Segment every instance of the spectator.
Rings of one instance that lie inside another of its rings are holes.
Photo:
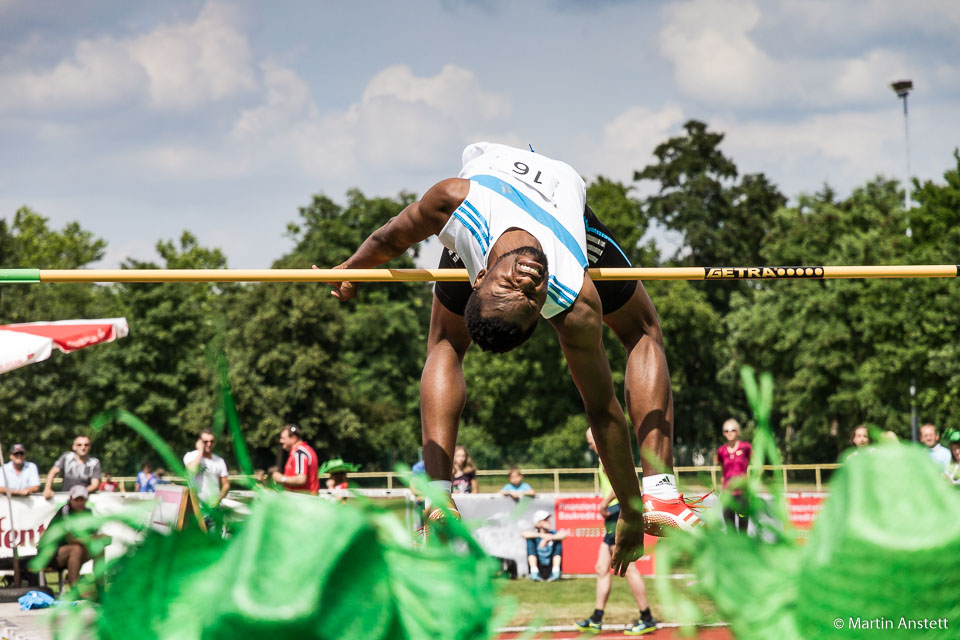
[[[478,492],[477,469],[464,446],[457,446],[454,453],[452,473],[452,493],[458,494]]]
[[[860,448],[869,445],[870,441],[869,432],[867,426],[864,424],[859,424],[851,431],[850,442],[854,447]]]
[[[25,454],[25,447],[21,444],[13,444],[9,455],[10,461],[4,464],[0,476],[0,495],[7,494],[14,496],[26,496],[39,491],[40,487],[39,471],[35,463],[26,461]]]
[[[716,453],[716,458],[722,466],[723,472],[722,486],[725,491],[733,478],[745,476],[748,468],[752,451],[751,445],[740,440],[740,424],[732,418],[725,421],[722,427],[723,436],[727,442],[719,447]],[[740,490],[734,489],[731,493],[732,500],[723,511],[724,520],[737,527],[740,532],[746,532],[748,527],[748,519],[746,515],[746,507]]]
[[[124,483],[113,480],[111,472],[103,472],[103,479],[99,490],[102,492],[125,492]]]
[[[348,472],[354,472],[361,468],[357,465],[345,462],[340,458],[336,458],[328,461],[323,464],[319,470],[319,475],[329,474],[331,476],[325,480],[325,488],[328,490],[344,490],[348,489]]]
[[[542,510],[534,513],[534,529],[520,533],[526,540],[529,571],[529,578],[536,582],[543,581],[545,577],[548,582],[557,581],[561,576],[562,548],[562,541],[566,536],[565,532],[558,532],[552,528],[550,521],[551,515],[548,511]]]
[[[155,486],[157,482],[156,476],[152,473],[152,463],[148,461],[144,461],[140,472],[138,472],[135,487],[136,492],[151,492],[155,491]]]
[[[947,478],[955,485],[960,486],[960,432],[955,432],[951,435],[957,436],[957,440],[951,439],[949,442],[949,449],[952,455],[952,460],[947,469]]]
[[[193,475],[193,480],[197,490],[198,498],[207,505],[216,506],[226,495],[230,488],[227,465],[223,458],[213,453],[213,447],[215,443],[215,437],[211,429],[203,429],[196,444],[196,449],[187,453],[183,457],[183,462],[188,472]]]
[[[842,454],[842,460],[844,461],[848,458],[856,455],[861,451],[866,451],[870,443],[869,428],[864,424],[859,424],[852,429],[849,436],[849,444],[853,447]]]
[[[172,481],[171,481],[165,477],[165,469],[161,467],[158,467],[155,472],[155,485],[161,485],[172,484]]]
[[[303,441],[300,426],[293,424],[287,424],[281,431],[280,440],[283,450],[289,452],[283,473],[276,471],[272,474],[272,479],[278,484],[289,490],[311,494],[315,494],[319,491],[318,459],[315,450]]]
[[[602,620],[612,585],[611,564],[617,526],[620,514],[620,506],[601,462],[599,468],[600,492],[604,496],[599,506],[600,515],[604,518],[604,534],[599,547],[596,566],[597,579],[595,597],[595,609],[592,615],[586,619],[573,622],[580,631],[599,633],[602,629]],[[625,635],[641,635],[655,631],[657,627],[649,607],[644,581],[635,563],[629,563],[625,577],[640,613],[640,619],[626,629]],[[587,428],[586,435],[587,445],[593,453],[599,454],[591,430]]]
[[[87,546],[72,535],[67,535],[63,542],[58,548],[51,562],[51,566],[58,571],[66,570],[65,582],[69,586],[74,585],[78,579],[82,565],[92,558]],[[75,484],[69,489],[69,501],[56,512],[47,528],[47,532],[56,524],[66,519],[82,513],[91,513],[87,506],[88,492],[86,487],[81,484]]]
[[[940,437],[937,427],[930,423],[920,426],[920,440],[929,450],[930,457],[940,468],[945,473],[952,458],[949,450],[939,443]]]
[[[89,494],[94,492],[98,489],[101,478],[101,468],[100,461],[96,458],[89,456],[91,444],[88,436],[81,435],[76,437],[73,443],[72,452],[67,452],[61,455],[47,474],[43,496],[48,500],[52,498],[54,494],[52,487],[53,480],[59,473],[63,472],[63,480],[61,490],[67,492],[74,486],[85,486]]]
[[[535,493],[531,486],[523,481],[523,475],[520,469],[516,466],[510,466],[508,476],[509,482],[503,486],[499,492],[499,495],[508,496],[517,501],[526,496],[533,497]]]

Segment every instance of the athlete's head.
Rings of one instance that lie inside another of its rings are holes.
[[[538,247],[529,246],[519,248],[501,255],[492,266],[479,272],[474,284],[474,289],[465,307],[464,318],[471,337],[483,350],[501,353],[511,350],[526,341],[533,333],[539,319],[540,312],[547,298],[548,266],[546,255]]]

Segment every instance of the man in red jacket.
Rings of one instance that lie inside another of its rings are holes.
[[[312,494],[316,494],[319,488],[318,461],[317,455],[313,448],[303,441],[300,427],[294,424],[287,424],[281,432],[280,439],[282,447],[289,455],[282,474],[278,471],[273,473],[273,480],[288,490]]]

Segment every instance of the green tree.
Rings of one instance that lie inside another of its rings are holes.
[[[96,378],[105,400],[99,409],[119,408],[130,411],[146,422],[179,454],[194,449],[200,429],[212,427],[218,396],[214,352],[222,337],[224,307],[236,285],[205,283],[123,283],[110,288],[116,309],[129,320],[130,331],[121,348],[106,357]],[[182,232],[178,242],[162,241],[155,246],[162,263],[129,258],[121,265],[125,269],[218,269],[226,267],[226,259],[220,250],[201,247],[192,233]],[[156,460],[155,453],[137,435],[123,427],[116,425],[109,428],[102,450],[105,465],[118,473],[133,474],[145,458]],[[217,446],[218,451],[224,452],[231,467],[234,463],[227,438],[221,438]]]
[[[682,235],[684,242],[672,258],[674,263],[693,266],[739,265],[759,265],[763,263],[762,250],[774,212],[786,203],[786,199],[763,174],[750,174],[737,181],[738,173],[736,165],[719,150],[724,134],[709,131],[704,123],[692,119],[684,125],[685,133],[658,145],[653,153],[658,161],[634,173],[634,180],[649,180],[659,183],[658,193],[648,197],[644,205],[647,214],[666,228]],[[715,283],[704,285],[710,302],[722,313],[727,312],[730,294],[734,291],[749,291],[744,284],[735,282]]]
[[[54,354],[50,359],[3,374],[0,378],[0,421],[3,425],[4,444],[23,443],[28,449],[28,458],[44,468],[50,465],[62,451],[67,450],[75,435],[86,428],[87,421],[100,399],[93,379],[104,357],[118,347],[114,345],[104,345],[70,354]],[[49,220],[26,206],[16,211],[11,223],[0,219],[0,265],[6,268],[73,269],[85,267],[103,257],[105,243],[73,221],[60,230],[50,229]],[[2,324],[12,323],[112,316],[103,289],[90,284],[63,284],[53,285],[26,284],[2,286]]]
[[[424,354],[430,290],[424,285],[363,285],[357,300],[340,305],[326,285],[264,284],[245,287],[231,308],[228,354],[238,409],[260,463],[271,462],[272,452],[277,452],[277,436],[284,423],[297,422],[322,458],[338,456],[364,464],[365,469],[390,467],[397,459],[414,463],[419,442],[418,385]],[[344,261],[367,236],[414,199],[410,194],[401,194],[398,199],[368,198],[354,189],[343,207],[324,196],[314,196],[310,204],[300,210],[300,222],[289,226],[295,248],[273,264],[275,268],[331,267]],[[413,267],[414,251],[390,264],[397,268]]]
[[[795,461],[823,461],[835,457],[853,426],[864,421],[909,437],[910,381],[916,379],[920,417],[946,427],[960,418],[950,382],[960,380],[954,355],[960,332],[954,319],[960,311],[954,279],[895,279],[891,280],[834,280],[773,282],[755,286],[755,295],[735,295],[727,321],[733,355],[732,370],[744,362],[773,372],[777,380],[777,419],[782,426],[788,454]],[[901,206],[902,198],[895,182],[879,178],[856,190],[850,197],[839,202],[828,188],[818,195],[801,197],[797,205],[777,213],[763,256],[773,264],[883,264],[952,263],[959,247],[955,223],[960,192],[960,163],[945,174],[946,184],[925,183],[917,192],[919,206],[909,211],[914,236],[905,236],[907,217]]]

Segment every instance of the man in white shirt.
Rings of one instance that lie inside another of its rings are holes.
[[[228,470],[225,460],[212,452],[215,441],[215,437],[210,429],[204,429],[201,433],[195,450],[191,451],[184,455],[183,462],[187,469],[193,476],[199,499],[203,502],[212,506],[216,506],[225,497],[229,490]]]
[[[0,494],[8,494],[14,496],[27,496],[40,490],[40,480],[37,466],[33,463],[25,460],[25,447],[21,444],[14,444],[10,452],[10,461],[3,465],[3,472],[0,476]]]
[[[952,456],[949,449],[940,444],[940,437],[937,427],[932,424],[928,423],[920,426],[920,441],[928,448],[931,459],[945,472],[952,459]]]

